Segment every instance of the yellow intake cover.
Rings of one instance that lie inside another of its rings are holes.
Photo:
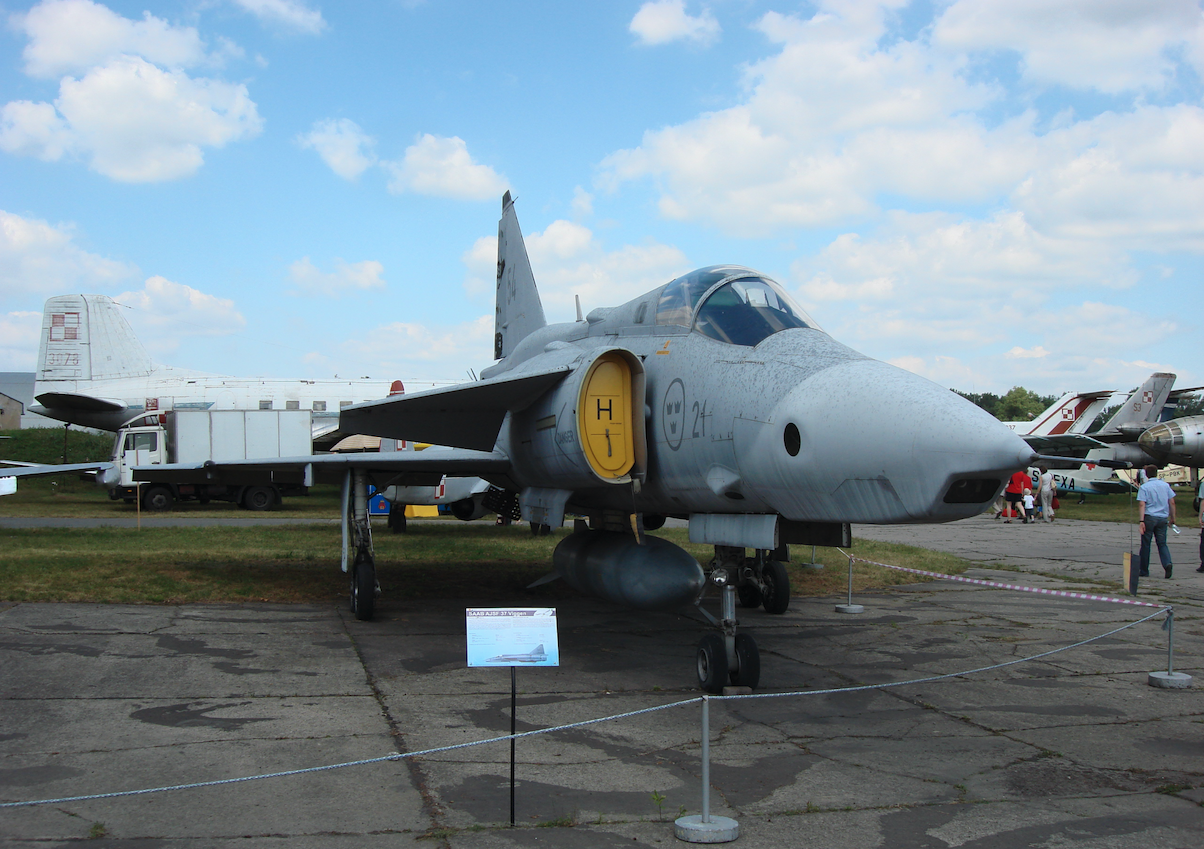
[[[616,352],[607,352],[593,361],[583,382],[578,405],[579,431],[582,435],[585,456],[594,472],[604,479],[617,479],[626,475],[632,468],[635,456],[633,430],[631,376],[629,363]]]

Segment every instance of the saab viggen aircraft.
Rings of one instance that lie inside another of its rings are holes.
[[[359,618],[371,618],[378,586],[366,508],[368,483],[431,484],[441,475],[479,475],[504,492],[525,521],[559,527],[569,511],[583,517],[553,553],[554,572],[579,589],[639,609],[661,609],[697,603],[708,583],[721,589],[721,619],[699,644],[696,664],[700,686],[715,693],[728,683],[752,687],[760,680],[759,652],[750,634],[736,631],[735,602],[784,613],[790,592],[784,561],[788,544],[848,545],[851,523],[935,523],[975,516],[994,500],[1012,473],[1028,466],[1035,452],[997,419],[946,388],[855,351],[830,337],[771,278],[745,267],[724,265],[698,269],[617,307],[596,309],[578,321],[548,326],[509,192],[505,193],[499,226],[494,363],[477,381],[354,405],[343,410],[342,427],[353,432],[452,446],[448,451],[295,458],[304,478],[344,481],[344,570],[350,572],[352,605]],[[688,520],[690,541],[715,546],[707,570],[682,548],[644,532],[660,527],[668,516]],[[138,477],[179,476],[180,468],[140,468]],[[260,465],[279,470],[280,459]]]

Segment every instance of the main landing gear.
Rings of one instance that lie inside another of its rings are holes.
[[[705,635],[699,643],[696,657],[699,686],[708,692],[720,694],[726,686],[754,688],[759,684],[760,668],[759,650],[751,634],[737,632],[738,623],[735,613],[737,598],[743,607],[763,606],[769,614],[782,614],[788,609],[790,593],[788,576],[784,564],[771,558],[772,552],[757,550],[755,557],[746,557],[744,548],[715,545],[715,555],[710,564],[709,582],[721,591],[721,618],[717,619],[700,606],[698,610],[720,630]]]
[[[380,594],[380,588],[377,582],[368,508],[368,485],[366,472],[349,469],[344,479],[342,503],[342,570],[350,576],[350,609],[358,620],[369,620],[373,618],[376,596]],[[348,567],[349,548],[355,552],[351,563]]]

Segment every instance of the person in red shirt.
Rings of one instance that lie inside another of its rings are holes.
[[[1011,478],[1005,490],[1007,505],[1014,513],[1024,517],[1025,513],[1022,501],[1024,488],[1031,486],[1031,479],[1026,471],[1017,471]],[[1005,521],[1010,523],[1012,517],[1008,516]]]

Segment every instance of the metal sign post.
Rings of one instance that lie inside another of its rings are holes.
[[[466,608],[466,643],[467,665],[471,667],[508,666],[511,674],[510,735],[510,825],[515,826],[516,722],[517,689],[516,672],[518,666],[559,666],[559,656],[556,608]]]

